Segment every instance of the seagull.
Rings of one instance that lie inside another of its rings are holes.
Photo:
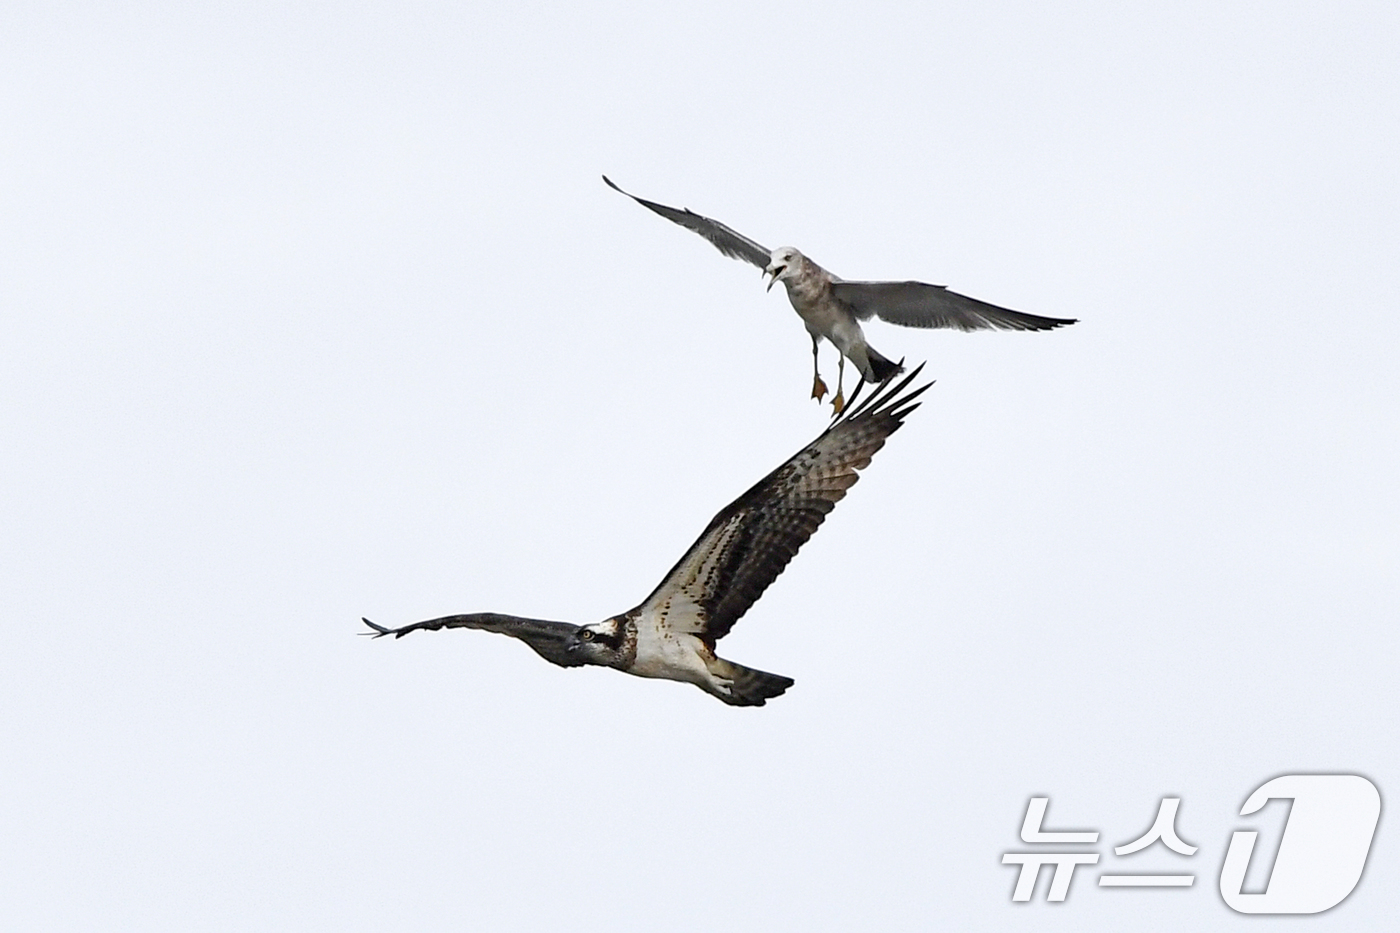
[[[920,403],[914,402],[932,383],[906,391],[922,365],[893,387],[881,384],[864,403],[857,404],[861,386],[853,393],[851,406],[818,437],[718,513],[652,593],[637,607],[599,623],[580,625],[493,613],[453,615],[391,629],[363,619],[372,630],[364,635],[401,637],[413,631],[464,628],[500,633],[522,640],[545,660],[565,668],[598,664],[638,676],[690,683],[732,706],[763,706],[767,700],[783,694],[794,682],[791,678],[742,666],[716,656],[715,646],[773,582],[851,486],[890,436]]]
[[[768,291],[779,280],[785,285],[791,305],[803,321],[812,340],[814,371],[812,398],[823,400],[828,390],[818,371],[818,346],[823,337],[838,348],[838,388],[832,403],[838,415],[845,403],[842,388],[845,361],[848,357],[866,382],[880,383],[901,371],[900,366],[881,355],[866,341],[859,322],[877,316],[884,321],[909,327],[962,329],[1047,330],[1075,323],[1075,319],[1045,317],[1003,308],[953,292],[943,286],[914,281],[845,281],[832,274],[791,246],[771,250],[721,223],[685,209],[673,208],[632,195],[603,175],[606,185],[654,212],[702,236],[726,256],[752,263],[769,276]]]

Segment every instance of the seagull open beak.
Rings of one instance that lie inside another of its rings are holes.
[[[773,286],[779,279],[779,275],[786,269],[786,265],[778,266],[770,265],[765,269],[763,274],[772,276],[765,291],[770,291]]]

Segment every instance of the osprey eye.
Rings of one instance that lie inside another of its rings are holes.
[[[581,640],[586,641],[591,641],[594,636],[594,632],[590,630],[584,629],[580,634]]]

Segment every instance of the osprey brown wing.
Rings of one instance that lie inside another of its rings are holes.
[[[656,611],[670,630],[700,635],[712,643],[725,635],[771,584],[857,480],[858,474],[918,403],[913,402],[929,385],[905,392],[921,366],[887,392],[883,385],[862,405],[851,407],[816,439],[720,512],[639,609]]]
[[[563,667],[581,666],[585,663],[564,650],[569,638],[580,626],[568,623],[533,619],[495,613],[472,613],[438,618],[391,629],[372,622],[366,618],[361,619],[372,629],[374,638],[390,635],[399,638],[414,630],[437,630],[447,628],[469,628],[504,634],[521,640],[547,661]]]

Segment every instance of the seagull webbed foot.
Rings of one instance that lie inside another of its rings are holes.
[[[829,391],[827,386],[819,375],[815,375],[811,398],[821,401]]]
[[[844,394],[842,389],[838,387],[838,390],[832,402],[833,410],[833,416],[840,415],[844,408],[845,404]]]

